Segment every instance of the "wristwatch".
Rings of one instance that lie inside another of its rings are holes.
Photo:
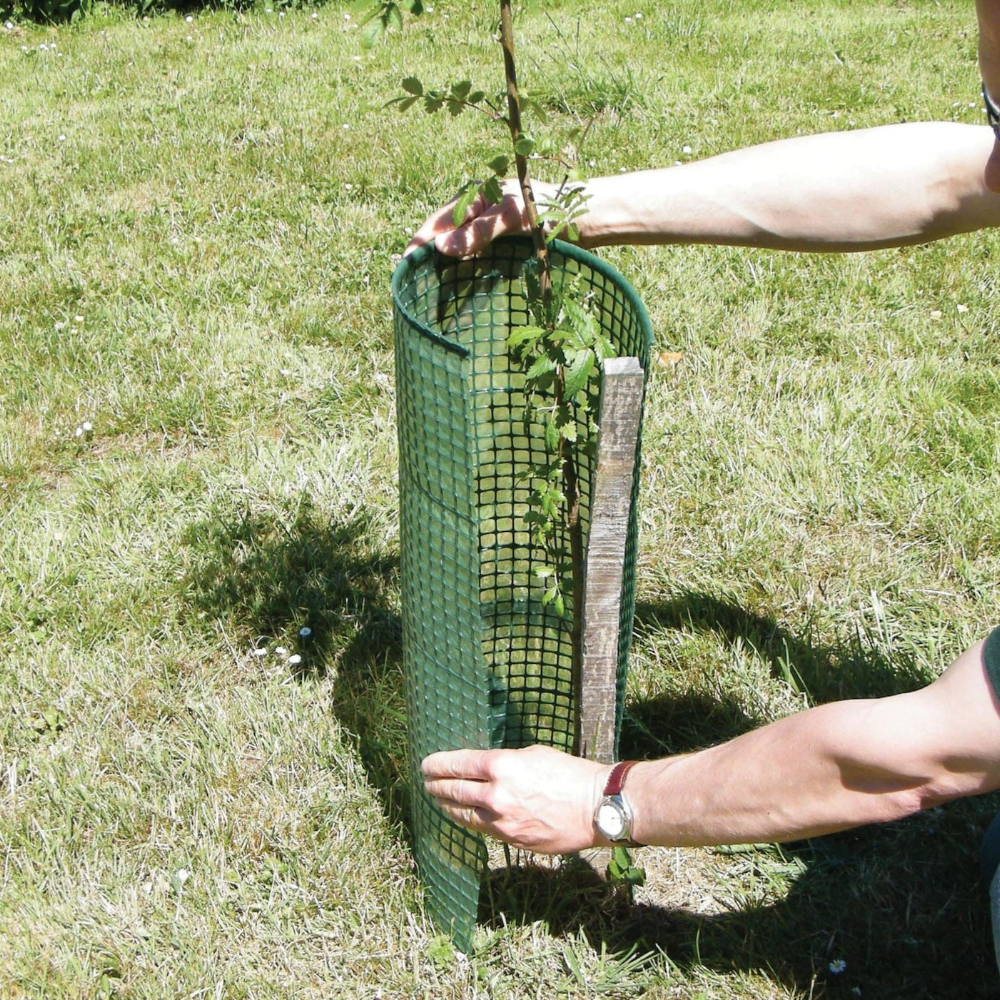
[[[982,93],[988,122],[994,133],[996,141],[1000,142],[1000,109],[988,91],[984,82],[982,89]]]
[[[639,846],[631,837],[633,821],[633,813],[623,793],[624,782],[628,772],[637,761],[621,761],[615,765],[610,773],[603,795],[595,809],[594,818],[595,825],[600,834],[612,843]]]

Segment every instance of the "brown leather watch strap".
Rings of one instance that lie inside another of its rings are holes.
[[[610,774],[603,794],[606,796],[615,796],[621,793],[628,772],[637,761],[633,760],[621,761],[614,766]]]

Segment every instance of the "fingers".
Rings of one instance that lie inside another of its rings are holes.
[[[441,751],[431,754],[424,758],[421,767],[426,780],[431,781],[450,778],[472,781],[489,781],[488,761],[493,751],[464,749],[450,751]]]
[[[470,257],[482,252],[492,241],[504,235],[515,235],[525,231],[524,211],[519,189],[510,182],[504,182],[505,193],[498,204],[490,204],[481,193],[470,204],[461,223],[456,227],[453,217],[456,198],[429,217],[414,235],[404,251],[404,257],[426,243],[433,241],[440,253],[455,257]]]

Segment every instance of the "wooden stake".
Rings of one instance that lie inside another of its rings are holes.
[[[624,558],[630,512],[635,457],[644,391],[644,373],[637,358],[617,358],[604,361],[595,477],[592,489],[589,536],[584,577],[582,663],[577,680],[577,722],[576,747],[578,755],[606,763],[613,762],[615,749],[616,687]]]

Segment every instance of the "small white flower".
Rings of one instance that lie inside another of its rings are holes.
[[[81,315],[78,315],[74,316],[74,321],[78,323],[82,323],[84,321],[84,317]]]
[[[89,433],[93,431],[93,426],[91,422],[85,421],[81,426],[84,433]]]
[[[349,183],[345,183],[344,185],[345,189],[349,191],[353,189],[353,184]]]
[[[636,12],[634,16],[635,19],[638,20],[642,19],[643,15],[641,12]]]
[[[342,129],[348,130],[350,129],[350,125],[348,123],[344,123],[342,127],[344,128]]]
[[[288,657],[288,664],[293,666],[301,663],[302,659],[301,655],[297,654],[294,654]]]
[[[80,438],[83,436],[84,432],[82,427],[78,426],[75,431],[75,437]]]
[[[314,12],[311,15],[311,19],[316,20],[318,19],[318,13]]]
[[[66,138],[65,134],[60,134],[58,137],[58,141],[62,142],[66,140]]]
[[[943,314],[941,310],[932,310],[929,315],[932,320],[937,320],[941,319]]]
[[[686,155],[690,155],[693,151],[691,145],[686,145],[682,148],[682,152]]]
[[[847,964],[845,960],[841,958],[837,958],[830,962],[828,967],[830,972],[835,975],[839,975],[845,971],[847,967]]]
[[[303,626],[298,633],[301,638],[308,638],[312,633],[312,629],[307,626]]]
[[[964,304],[957,304],[957,313],[965,313],[969,311],[969,307]]]
[[[190,878],[190,872],[184,868],[180,868],[176,873],[176,878],[178,882],[182,885]]]
[[[251,651],[251,655],[259,658],[267,655],[267,651],[266,647],[256,647]]]
[[[631,16],[626,16],[623,21],[627,24],[631,24],[633,20]]]
[[[277,646],[279,647],[275,647],[274,652],[277,656],[281,657],[285,657],[288,653],[288,648],[281,646]]]
[[[194,18],[190,15],[186,15],[185,20],[187,23],[193,23]]]
[[[6,30],[11,31],[9,30],[13,30],[14,26],[12,22],[11,21],[7,21],[4,26]]]

